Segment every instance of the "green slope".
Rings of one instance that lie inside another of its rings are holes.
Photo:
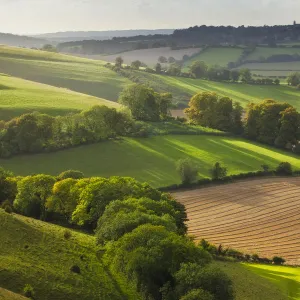
[[[9,291],[0,287],[0,300],[27,300],[29,299],[20,295]]]
[[[288,298],[284,293],[274,282],[270,281],[266,278],[260,276],[260,274],[257,274],[250,269],[239,263],[214,261],[214,264],[226,273],[232,280],[236,298],[236,300],[295,300],[300,298]]]
[[[0,120],[7,120],[25,113],[36,111],[53,115],[61,115],[72,112],[86,109],[94,105],[104,105],[118,107],[117,103],[87,95],[82,94],[65,89],[57,88],[50,86],[0,74]]]
[[[34,289],[36,299],[51,300],[87,299],[85,300],[113,299],[117,300],[124,299],[140,299],[129,286],[125,286],[120,278],[116,278],[103,264],[100,256],[96,254],[95,242],[94,237],[73,231],[70,240],[64,238],[64,228],[54,225],[14,214],[10,215],[0,209],[0,225],[1,229],[0,234],[1,245],[0,262],[1,269],[0,286],[18,293],[22,293],[25,284],[30,284]],[[80,274],[71,273],[70,268],[74,265],[78,265],[81,270]]]
[[[46,84],[58,87],[67,88],[74,91],[114,101],[116,101],[120,92],[126,84],[130,83],[130,81],[103,66],[104,62],[65,55],[35,50],[0,46],[0,73],[5,73],[13,76]]]
[[[300,169],[300,162],[299,157],[279,150],[237,138],[209,136],[183,136],[171,135],[167,136],[160,136],[142,139],[135,139],[127,138],[122,140],[105,142],[66,150],[54,153],[25,156],[19,156],[6,160],[0,160],[0,165],[13,171],[18,175],[26,175],[34,173],[48,173],[54,175],[68,169],[79,169],[87,176],[109,176],[116,175],[133,177],[141,181],[146,181],[157,187],[169,185],[181,182],[175,167],[176,160],[189,157],[199,164],[201,177],[210,177],[210,171],[213,164],[218,161],[226,165],[230,174],[260,170],[262,164],[267,164],[274,168],[282,161],[289,161],[295,168]]]
[[[300,48],[286,47],[261,47],[257,47],[254,52],[247,56],[246,60],[258,60],[263,57],[265,59],[273,55],[277,55],[284,54],[292,55],[299,54],[300,56]]]

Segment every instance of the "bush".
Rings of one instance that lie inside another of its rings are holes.
[[[12,207],[10,206],[6,206],[4,209],[6,213],[7,213],[11,214],[13,211]]]
[[[265,171],[265,173],[269,172],[270,168],[269,166],[270,165],[265,164],[261,165],[261,167],[264,173]]]
[[[213,180],[217,180],[224,179],[227,175],[227,168],[221,166],[221,165],[218,161],[214,166],[212,170],[212,178]]]
[[[68,240],[72,237],[72,232],[69,230],[65,230],[64,233],[64,237],[67,241]]]
[[[181,180],[184,185],[188,185],[196,181],[198,173],[198,169],[193,162],[189,159],[182,159],[177,162],[177,170],[180,176]]]
[[[259,258],[260,259],[258,255],[259,254],[253,254],[251,257],[252,261],[255,262],[259,262]]]
[[[57,176],[57,178],[59,181],[70,178],[75,179],[81,179],[85,177],[83,173],[79,171],[75,170],[68,170],[66,171],[65,171],[61,173]]]
[[[293,171],[292,173],[292,167],[290,163],[286,162],[281,162],[283,163],[280,163],[276,169],[277,174],[282,175],[292,175]]]
[[[283,265],[285,263],[285,259],[284,259],[281,257],[276,256],[274,257],[273,258],[273,263],[276,265]]]
[[[24,294],[26,297],[33,298],[35,293],[34,294],[34,290],[33,288],[30,284],[26,284],[23,290]]]
[[[79,274],[81,273],[80,267],[77,265],[73,265],[70,269],[70,271],[74,273]]]
[[[181,300],[214,300],[214,297],[208,292],[201,289],[194,289],[189,292],[184,296],[179,299]]]

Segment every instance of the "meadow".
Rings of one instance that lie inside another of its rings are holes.
[[[267,164],[274,169],[281,161],[289,161],[295,169],[300,169],[300,161],[298,156],[238,138],[206,135],[201,136],[191,135],[167,135],[141,139],[125,138],[121,140],[111,141],[79,147],[48,154],[24,155],[5,160],[0,160],[1,166],[12,171],[17,175],[26,175],[40,173],[44,173],[56,175],[65,170],[72,169],[80,170],[87,176],[128,176],[133,177],[140,181],[146,181],[156,187],[165,186],[181,182],[176,169],[176,162],[180,159],[190,157],[200,168],[199,176],[202,178],[211,177],[210,171],[214,163],[218,161],[227,166],[230,174],[235,174],[259,170],[262,164]]]
[[[242,53],[243,49],[239,48],[225,48],[219,47],[221,48],[210,48],[199,54],[199,55],[195,56],[189,60],[184,63],[184,70],[187,71],[190,65],[195,61],[204,61],[206,64],[211,65],[218,65],[223,67],[227,67],[228,62],[236,62]]]
[[[125,299],[139,299],[137,293],[119,276],[115,276],[110,271],[103,263],[101,256],[101,252],[97,251],[95,244],[95,239],[93,236],[70,230],[71,236],[69,239],[64,238],[65,228],[15,214],[11,215],[4,212],[4,210],[0,209],[0,226],[6,230],[0,230],[1,246],[0,262],[1,268],[1,286],[11,291],[22,294],[25,284],[30,284],[34,289],[35,295],[35,299],[57,299],[55,300],[84,299],[88,300],[95,299],[110,299],[114,300]],[[78,265],[80,269],[80,274],[75,274],[69,270],[73,265]]]
[[[300,48],[286,47],[256,47],[255,51],[248,55],[246,59],[249,60],[258,60],[262,58],[262,57],[266,59],[267,58],[273,55],[277,55],[284,54],[293,55],[297,54],[300,55]]]
[[[34,50],[0,46],[0,72],[25,79],[62,88],[66,88],[74,91],[109,100],[117,101],[120,91],[131,81],[104,67],[105,62],[101,61],[92,60],[71,56]]]
[[[84,94],[77,93],[67,89],[59,88],[22,79],[0,74],[0,120],[7,120],[25,113],[36,111],[54,116],[59,115],[63,115],[72,112],[78,112],[86,109],[94,105],[103,105],[117,107],[119,104],[104,99],[98,98]]]

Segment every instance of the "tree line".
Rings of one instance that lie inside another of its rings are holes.
[[[190,299],[234,300],[232,282],[225,273],[210,264],[212,257],[207,250],[200,245],[196,245],[192,239],[186,235],[187,229],[185,223],[187,216],[184,206],[174,200],[170,194],[163,193],[154,189],[146,183],[140,183],[131,178],[118,177],[104,178],[85,178],[83,174],[77,171],[67,171],[56,177],[43,174],[24,177],[15,177],[9,172],[2,169],[1,191],[5,190],[8,194],[1,198],[2,206],[8,214],[13,210],[18,213],[47,221],[59,221],[64,220],[68,223],[95,230],[96,242],[104,254],[104,261],[110,269],[117,273],[123,273],[129,284],[135,285],[142,298],[163,300]],[[8,189],[2,182],[14,182],[13,189]],[[70,238],[72,232],[63,233],[66,239]],[[75,271],[80,274],[79,264]]]

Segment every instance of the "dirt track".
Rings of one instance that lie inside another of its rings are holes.
[[[237,183],[174,193],[175,198],[185,205],[187,210],[189,220],[188,225],[190,235],[195,236],[197,241],[203,238],[216,245],[221,244],[227,247],[231,247],[252,254],[256,253],[263,257],[267,257],[271,258],[276,255],[284,257],[289,264],[296,264],[300,265],[300,178],[270,178],[266,179],[258,179],[246,181],[241,181]]]

